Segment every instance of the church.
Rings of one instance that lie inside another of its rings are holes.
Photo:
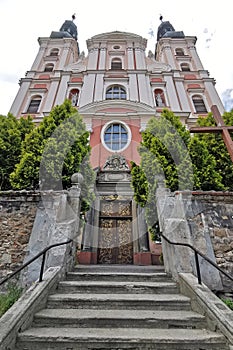
[[[154,50],[147,53],[147,39],[137,34],[118,31],[97,34],[86,41],[88,51],[87,55],[79,48],[78,31],[74,18],[64,22],[59,31],[52,31],[49,37],[38,37],[39,49],[31,68],[21,80],[19,89],[10,111],[16,117],[31,115],[36,123],[40,123],[44,116],[48,115],[54,106],[62,104],[65,99],[69,99],[82,117],[90,136],[91,155],[90,162],[97,175],[96,180],[96,200],[86,217],[86,224],[82,235],[81,250],[79,256],[79,262],[87,264],[138,264],[149,265],[154,263],[152,257],[152,243],[148,234],[143,211],[133,200],[133,192],[130,181],[130,162],[141,163],[138,151],[142,132],[151,118],[159,117],[164,108],[174,112],[188,129],[194,126],[199,115],[206,116],[211,110],[211,106],[216,105],[220,113],[224,113],[224,107],[215,87],[215,80],[209,76],[209,72],[204,68],[196,49],[197,38],[193,36],[186,36],[182,30],[176,31],[170,22],[162,19],[157,31],[157,39]]]

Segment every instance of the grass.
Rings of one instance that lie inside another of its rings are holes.
[[[232,310],[233,310],[233,300],[228,298],[227,299],[223,298],[220,299]]]
[[[22,288],[21,288],[16,285],[11,284],[12,285],[8,285],[7,291],[3,294],[0,294],[0,317],[18,300],[22,293]]]

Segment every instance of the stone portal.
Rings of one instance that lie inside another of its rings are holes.
[[[132,264],[151,265],[151,255],[149,249],[149,243],[147,229],[144,216],[141,214],[141,210],[133,199],[133,190],[131,184],[131,179],[130,170],[126,160],[122,155],[116,154],[112,154],[106,161],[101,171],[97,174],[96,189],[96,197],[95,202],[92,207],[87,216],[87,220],[83,234],[82,248],[79,254],[79,262],[89,264]]]

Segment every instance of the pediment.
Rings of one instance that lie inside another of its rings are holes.
[[[111,31],[113,32],[109,32],[98,34],[96,35],[91,38],[93,40],[99,40],[97,41],[106,40],[110,40],[108,39],[115,40],[125,40],[123,41],[130,39],[138,40],[143,38],[140,35],[128,32],[118,31]]]
[[[138,102],[128,101],[112,101],[107,100],[93,103],[83,106],[79,108],[79,113],[82,114],[115,114],[113,115],[120,114],[125,115],[132,114],[136,115],[145,114],[155,115],[155,109],[150,106],[149,105]]]

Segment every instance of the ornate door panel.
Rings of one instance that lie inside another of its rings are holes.
[[[129,264],[133,263],[133,253],[132,230],[132,218],[131,201],[101,201],[100,221],[99,240],[98,259],[98,263],[109,264]]]

